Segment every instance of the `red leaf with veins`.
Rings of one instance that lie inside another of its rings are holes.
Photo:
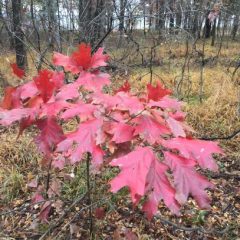
[[[158,80],[156,87],[155,87],[150,84],[147,85],[148,99],[148,100],[152,100],[157,101],[161,99],[165,96],[171,94],[171,91],[168,89],[163,88],[161,83]]]
[[[36,123],[37,127],[39,128],[41,132],[40,133],[35,139],[35,141],[39,148],[41,152],[48,156],[53,152],[57,144],[65,139],[62,128],[58,124],[55,117],[51,117],[51,118],[44,119],[42,120],[38,120]]]
[[[144,195],[148,195],[148,200],[144,203],[143,209],[147,214],[150,219],[157,211],[159,202],[162,198],[166,205],[170,208],[173,213],[178,213],[179,209],[179,205],[175,199],[175,192],[167,178],[165,174],[168,168],[163,164],[159,162],[152,150],[148,147],[139,147],[135,149],[135,150],[124,156],[111,161],[110,165],[119,167],[121,170],[119,174],[110,182],[111,186],[111,191],[114,193],[126,186],[130,191],[133,204],[137,204]]]
[[[141,111],[144,110],[144,106],[143,105],[140,101],[136,96],[132,96],[129,94],[124,92],[120,92],[116,94],[116,98],[117,96],[119,98],[119,102],[117,106],[117,109],[125,111],[129,111],[130,114],[137,114]]]
[[[113,138],[111,140],[118,144],[119,143],[128,142],[126,141],[131,141],[134,137],[133,133],[134,133],[135,128],[127,124],[118,122],[120,123],[112,123],[111,127],[111,131],[110,129],[109,133],[113,134]]]
[[[79,116],[81,120],[81,121],[85,121],[87,119],[93,119],[93,114],[95,110],[96,112],[97,107],[91,104],[86,104],[80,101],[75,104],[72,104],[69,110],[68,108],[61,116],[62,119],[67,120],[76,116]]]
[[[8,126],[12,124],[17,121],[19,121],[25,119],[29,117],[34,117],[35,113],[35,111],[33,109],[29,108],[15,108],[17,109],[7,110],[1,110],[0,108],[0,124],[6,126]]]
[[[173,99],[167,96],[162,97],[159,101],[155,101],[151,100],[150,101],[148,104],[149,107],[159,107],[163,109],[164,109],[180,110],[181,109],[182,103],[178,101],[175,99]]]
[[[50,201],[46,201],[43,205],[40,212],[39,217],[39,219],[46,223],[48,223],[48,220],[51,208],[51,203]]]
[[[175,214],[179,214],[180,205],[178,203],[175,198],[175,190],[171,185],[168,179],[165,174],[165,173],[168,169],[168,167],[157,160],[155,160],[151,166],[150,171],[149,169],[148,177],[147,192],[149,192],[148,198],[146,202],[145,202],[143,206],[143,210],[146,212],[148,219],[151,219],[158,209],[158,205],[160,201],[160,200],[164,200],[165,205]]]
[[[109,81],[110,76],[109,74],[103,73],[94,74],[87,72],[82,72],[76,82],[81,86],[81,85],[86,89],[90,91],[94,91],[96,92],[101,91],[104,86],[110,84],[110,79]]]
[[[29,98],[31,98],[37,95],[38,93],[38,89],[35,83],[33,82],[35,81],[31,81],[19,87],[18,89],[20,92],[20,96],[21,100],[25,100]]]
[[[17,64],[15,63],[14,63],[10,64],[10,65],[14,74],[18,77],[22,79],[24,77],[25,73],[25,71],[23,69],[19,68]]]
[[[138,135],[142,136],[144,140],[150,142],[148,143],[153,144],[159,142],[160,139],[162,135],[169,134],[170,134],[170,132],[166,126],[161,124],[155,120],[150,116],[146,115],[142,115],[134,119],[133,122],[136,123],[134,135]]]
[[[194,160],[184,158],[180,156],[173,154],[169,152],[164,152],[164,156],[165,158],[164,162],[168,165],[173,172],[175,187],[177,191],[176,194],[176,199],[183,205],[187,200],[189,195],[191,194],[201,208],[209,208],[210,199],[209,199],[208,195],[204,190],[207,188],[213,188],[213,184],[211,183],[205,178],[196,172],[194,168],[195,164]]]
[[[77,98],[79,98],[79,93],[78,88],[79,90],[79,84],[76,82],[72,83],[71,83],[63,86],[56,95],[56,100],[71,100]]]
[[[53,72],[48,70],[43,70],[39,72],[38,77],[37,75],[34,79],[34,81],[39,91],[44,102],[46,102],[52,97],[54,89],[55,89],[55,84],[52,80]]]
[[[180,122],[169,116],[166,120],[167,123],[172,132],[175,137],[186,137],[186,135],[183,127],[181,123],[182,122]]]
[[[122,157],[112,160],[110,164],[112,166],[116,166],[120,168],[121,172],[110,182],[111,186],[111,191],[114,193],[118,191],[122,188],[126,186],[129,188],[131,194],[132,202],[136,205],[140,199],[146,192],[146,184],[148,183],[147,178],[152,162],[155,161],[155,157],[151,149],[147,147],[143,148],[139,147],[133,151],[126,155]]]
[[[174,138],[166,141],[164,145],[169,148],[172,149],[177,149],[183,157],[187,158],[188,159],[195,159],[202,168],[207,168],[213,171],[217,171],[218,167],[214,160],[212,156],[213,153],[216,153],[223,154],[223,153],[219,146],[215,142],[199,140],[195,139],[179,138]]]
[[[103,49],[99,48],[97,52],[92,56],[91,55],[91,48],[88,44],[83,43],[79,45],[77,50],[72,53],[71,56],[66,56],[62,54],[58,53],[54,53],[53,59],[53,63],[58,66],[63,66],[67,72],[68,70],[74,74],[77,74],[81,72],[81,71],[85,71],[91,69],[95,69],[102,66],[106,66],[106,61],[108,60],[108,56],[103,54]]]
[[[74,132],[67,135],[65,140],[58,144],[57,150],[55,151],[60,152],[66,152],[70,151],[70,157],[69,157],[72,164],[76,163],[81,161],[83,153],[84,153],[88,152],[92,154],[93,165],[97,167],[99,167],[103,160],[103,152],[99,146],[97,144],[97,140],[101,131],[102,125],[102,121],[97,119],[93,119],[95,120],[90,120],[84,123],[80,124],[78,130]]]
[[[91,62],[91,68],[96,68],[104,66],[108,65],[107,64],[106,62],[108,61],[109,57],[109,56],[103,53],[104,51],[104,49],[103,48],[99,48],[93,56]]]

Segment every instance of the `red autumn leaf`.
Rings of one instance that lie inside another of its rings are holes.
[[[134,137],[133,132],[134,134],[134,127],[131,126],[127,124],[118,122],[120,123],[114,123],[111,125],[111,129],[108,132],[112,134],[113,134],[113,136],[112,141],[113,141],[118,144],[119,143],[127,142],[133,139]]]
[[[143,105],[139,99],[139,98],[135,96],[131,96],[130,94],[124,92],[120,92],[115,95],[119,100],[118,99],[117,109],[124,111],[129,111],[130,114],[137,114],[145,109]]]
[[[51,97],[55,88],[55,85],[53,81],[51,80],[53,75],[53,72],[48,70],[43,70],[39,72],[38,77],[37,75],[34,79],[34,81],[37,87],[44,102],[47,102]]]
[[[60,91],[56,94],[56,98],[54,98],[58,101],[59,100],[71,100],[79,97],[79,93],[78,88],[79,90],[79,84],[77,82],[73,82],[75,83],[72,83],[65,85],[58,90]]]
[[[163,109],[171,109],[179,111],[181,107],[182,103],[178,101],[175,99],[171,98],[167,96],[165,96],[158,101],[156,101],[150,100],[148,104],[149,107],[159,107]]]
[[[170,134],[170,132],[166,126],[158,122],[150,116],[146,115],[141,115],[141,116],[134,119],[133,122],[136,123],[134,135],[139,135],[145,140],[152,144],[159,142],[160,139],[162,135],[169,134]]]
[[[51,203],[50,201],[46,201],[41,208],[40,214],[39,215],[39,219],[46,223],[50,222],[48,220],[51,208]]]
[[[90,104],[86,104],[80,101],[75,104],[73,104],[72,103],[71,108],[67,109],[61,116],[62,119],[67,120],[76,116],[80,117],[81,121],[85,121],[87,119],[93,119],[93,115],[97,108],[94,105]]]
[[[14,63],[10,64],[10,65],[14,74],[18,77],[22,79],[25,75],[25,71],[23,69],[19,68],[17,64],[15,63]]]
[[[167,168],[164,164],[160,163],[151,149],[147,147],[139,147],[125,156],[113,160],[110,164],[112,166],[116,166],[120,168],[121,172],[110,182],[111,186],[111,191],[114,193],[126,186],[130,190],[132,201],[136,205],[144,194],[148,196],[148,201],[144,204],[143,209],[146,213],[150,219],[157,211],[159,202],[162,198],[165,204],[175,213],[178,213],[179,209],[179,205],[175,199],[175,192],[167,178],[165,174]]]
[[[4,92],[4,96],[3,100],[0,104],[0,107],[4,109],[8,109],[8,110],[12,109],[13,105],[13,94],[16,90],[16,88],[14,87],[9,87],[5,88]]]
[[[105,85],[109,85],[110,83],[109,76],[110,78],[109,74],[104,73],[94,74],[87,72],[82,72],[76,82],[81,86],[82,86],[86,89],[90,91],[92,91],[97,92],[102,90],[102,89]]]
[[[41,152],[45,154],[47,156],[51,153],[52,153],[55,148],[57,144],[65,139],[62,128],[59,126],[55,118],[53,117],[37,121],[36,124],[40,131],[40,133],[35,139],[35,141],[39,148]]]
[[[148,182],[147,186],[148,198],[146,202],[145,202],[143,206],[143,210],[146,212],[148,219],[150,219],[156,214],[160,200],[163,200],[165,204],[171,211],[173,213],[177,215],[179,214],[180,205],[178,203],[175,198],[175,190],[171,185],[168,179],[165,174],[168,168],[157,160],[155,160],[151,166],[149,170],[148,177]]]
[[[58,66],[63,66],[67,72],[68,70],[74,74],[77,74],[81,72],[81,71],[85,71],[91,69],[95,69],[102,66],[106,66],[106,61],[108,60],[108,56],[103,54],[103,49],[99,48],[97,52],[92,56],[91,53],[91,48],[88,44],[83,43],[79,45],[77,50],[73,52],[71,56],[66,56],[62,54],[58,53],[54,53],[53,59],[53,63]]]
[[[186,135],[183,127],[181,122],[180,122],[169,116],[166,120],[167,123],[172,132],[175,137],[186,137]]]
[[[34,194],[31,199],[32,204],[36,204],[44,201],[45,200],[41,193],[38,191],[35,193]]]
[[[125,81],[125,82],[120,88],[115,91],[115,94],[119,92],[129,92],[131,88],[131,87],[128,81]]]
[[[30,117],[34,117],[35,113],[35,112],[33,109],[29,108],[15,108],[17,109],[7,110],[1,110],[0,108],[0,124],[4,126],[8,126],[14,123],[15,122],[25,119],[26,119]]]
[[[120,168],[121,172],[110,182],[111,186],[111,191],[114,193],[118,191],[122,188],[126,186],[129,188],[131,194],[132,202],[136,205],[140,199],[146,192],[146,186],[148,182],[147,177],[151,166],[153,161],[155,161],[155,157],[151,149],[147,147],[143,148],[139,147],[132,152],[122,157],[112,160],[110,164],[112,166],[116,166]]]
[[[102,121],[97,119],[93,119],[83,123],[79,125],[79,126],[78,130],[74,132],[67,135],[65,140],[58,144],[57,150],[55,151],[60,152],[65,152],[70,151],[71,154],[69,158],[70,158],[70,162],[73,164],[82,160],[82,155],[87,152],[91,153],[92,155],[93,165],[96,167],[100,166],[103,160],[103,152],[99,146],[97,141],[99,130],[101,133]]]
[[[155,87],[150,84],[147,85],[148,99],[148,100],[152,100],[157,101],[161,99],[165,96],[171,94],[171,91],[168,89],[163,88],[161,83],[158,80],[156,87]]]
[[[165,146],[171,149],[177,149],[183,157],[187,158],[188,159],[195,159],[202,168],[207,168],[211,170],[216,171],[218,170],[218,167],[214,160],[212,156],[213,153],[216,153],[223,154],[223,153],[219,146],[215,142],[199,140],[195,139],[179,138],[172,138],[174,139],[170,139],[165,142]]]
[[[187,200],[189,195],[191,194],[201,208],[209,208],[210,199],[209,199],[208,195],[204,190],[207,188],[213,188],[213,184],[211,183],[205,178],[196,172],[194,168],[195,164],[195,161],[181,157],[169,152],[164,152],[164,156],[165,158],[164,162],[169,166],[173,173],[175,187],[177,191],[176,194],[176,199],[183,205]]]

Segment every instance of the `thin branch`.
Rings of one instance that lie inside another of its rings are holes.
[[[239,134],[240,133],[240,129],[227,136],[222,136],[224,137],[219,136],[215,137],[206,137],[204,136],[199,138],[199,139],[204,140],[229,140],[233,138]]]

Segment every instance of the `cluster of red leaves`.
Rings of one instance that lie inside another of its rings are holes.
[[[206,168],[216,172],[217,166],[212,156],[213,153],[223,153],[216,143],[193,139],[191,135],[191,129],[184,121],[185,115],[181,110],[181,103],[169,96],[171,91],[164,88],[159,81],[155,87],[149,84],[146,92],[134,94],[127,82],[112,95],[104,91],[104,86],[110,85],[110,76],[100,71],[99,67],[106,66],[107,57],[101,48],[92,56],[90,46],[81,43],[77,51],[73,52],[71,56],[66,56],[59,53],[54,54],[53,61],[55,65],[63,66],[65,71],[68,71],[77,76],[76,81],[65,85],[64,72],[45,70],[39,72],[33,80],[15,88],[7,88],[0,109],[0,125],[8,126],[16,122],[20,122],[20,134],[29,126],[35,125],[39,132],[35,139],[36,144],[44,156],[43,164],[47,165],[51,162],[52,166],[61,170],[68,164],[76,164],[82,161],[84,153],[91,153],[92,168],[100,173],[103,163],[120,168],[120,173],[110,181],[111,191],[115,192],[124,187],[128,187],[130,192],[132,201],[135,206],[144,197],[143,211],[145,211],[149,219],[157,212],[159,202],[163,200],[166,205],[173,213],[178,214],[181,205],[185,203],[189,196],[193,197],[201,208],[208,208],[210,200],[204,189],[214,187],[207,179],[196,171],[196,167]],[[77,118],[79,121],[78,128],[72,132],[64,133],[61,123]],[[40,217],[46,221],[50,208],[51,201],[47,201],[42,208]],[[42,189],[38,187],[37,191],[33,198],[34,203],[44,199],[42,195]],[[55,181],[51,185],[55,192],[60,192],[59,187]],[[111,159],[107,158],[110,154]]]

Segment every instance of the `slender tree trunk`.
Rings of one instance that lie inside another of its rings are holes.
[[[211,34],[212,36],[211,46],[214,46],[215,42],[216,34],[216,20],[215,18],[213,25]]]
[[[123,32],[124,28],[124,19],[126,4],[126,0],[120,0],[120,4],[119,19],[119,31],[122,32]]]
[[[11,18],[12,20],[11,12],[9,8],[9,0],[5,0],[5,4],[6,18],[8,19],[2,19],[6,30],[8,35],[9,43],[9,47],[10,49],[14,49],[15,47],[15,41],[13,35],[13,28]]]
[[[15,0],[13,1],[12,2],[12,6],[13,20],[14,34],[15,44],[16,58],[16,62],[19,68],[25,69],[27,65],[27,54],[26,49],[24,43],[24,34],[21,27],[22,27],[22,16],[21,18],[22,5],[21,0]]]
[[[233,27],[231,35],[232,35],[232,40],[235,40],[239,25],[239,15],[235,15],[233,23]]]
[[[208,17],[209,13],[209,11],[205,19],[205,29],[204,33],[205,31],[204,36],[206,38],[210,38],[211,32],[211,23]]]
[[[40,52],[41,52],[40,37],[40,35],[35,22],[34,9],[34,5],[33,0],[31,0],[30,5],[31,18],[33,27],[36,35],[37,47],[39,51]]]
[[[60,34],[58,26],[58,22],[56,19],[55,13],[56,5],[56,0],[47,0],[47,3],[48,21],[49,46],[53,51],[55,48],[55,43],[57,46],[56,48],[59,52],[61,49],[61,41]]]

